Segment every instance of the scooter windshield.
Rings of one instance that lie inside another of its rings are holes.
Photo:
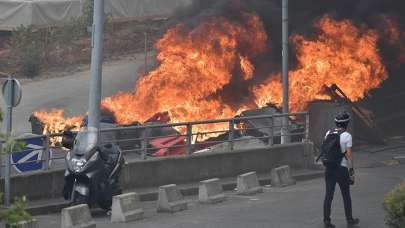
[[[82,128],[78,133],[75,139],[74,145],[73,148],[73,153],[77,155],[84,155],[92,151],[97,145],[98,132],[97,129],[86,128]]]

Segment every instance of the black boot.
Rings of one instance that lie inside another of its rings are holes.
[[[355,226],[359,224],[360,220],[357,218],[352,219],[354,218],[347,220],[347,221],[348,226],[352,227],[350,226]]]
[[[324,228],[335,228],[335,225],[332,224],[331,221],[324,221]]]

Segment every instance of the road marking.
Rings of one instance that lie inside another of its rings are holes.
[[[387,161],[382,161],[383,164],[389,166],[399,165],[401,163],[397,160],[385,160]]]

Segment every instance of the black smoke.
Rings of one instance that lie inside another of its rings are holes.
[[[405,1],[401,0],[289,0],[289,24],[290,34],[300,34],[310,38],[315,36],[317,31],[314,27],[314,23],[327,14],[338,20],[349,19],[360,28],[373,29],[380,33],[379,48],[382,59],[386,66],[389,73],[389,77],[380,88],[370,92],[370,96],[359,103],[373,112],[380,124],[393,128],[405,129],[405,93],[405,62],[399,63],[399,57],[405,49],[400,47],[405,47]],[[195,0],[193,6],[178,12],[177,16],[168,21],[164,27],[162,32],[178,23],[182,23],[191,29],[195,27],[202,22],[214,17],[222,16],[234,21],[241,20],[240,13],[242,11],[255,13],[261,18],[269,38],[268,44],[269,48],[267,53],[255,60],[256,73],[255,77],[258,81],[250,83],[257,83],[273,72],[281,72],[281,67],[282,33],[281,20],[282,0]],[[235,102],[249,95],[245,85],[241,86],[240,81],[236,81],[223,90],[219,96],[223,97],[230,103]],[[394,43],[390,42],[385,34],[387,28],[382,17],[388,17],[397,23],[399,30],[404,33],[400,40]],[[290,47],[290,70],[295,67],[296,62],[294,47]],[[390,118],[388,113],[396,113]],[[235,90],[240,91],[235,97]]]

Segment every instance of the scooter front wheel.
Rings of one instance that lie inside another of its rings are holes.
[[[98,204],[100,208],[106,211],[112,210],[111,209],[112,203],[112,200],[110,199],[102,199],[104,200],[99,200]]]

